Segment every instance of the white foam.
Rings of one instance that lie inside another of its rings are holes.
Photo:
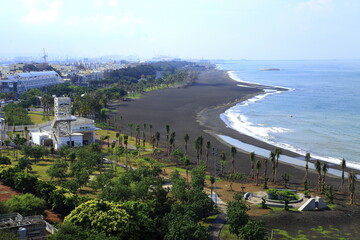
[[[271,133],[285,133],[293,130],[279,127],[267,127],[262,124],[255,124],[249,121],[247,117],[239,113],[241,108],[262,100],[270,95],[283,93],[285,91],[280,91],[274,88],[279,88],[286,89],[292,91],[295,89],[280,87],[272,87],[259,84],[255,83],[255,85],[260,85],[267,88],[263,88],[264,93],[262,93],[240,103],[221,114],[220,117],[225,124],[229,127],[241,133],[252,137],[258,140],[263,141],[274,146],[282,148],[297,153],[301,155],[306,155],[307,151],[295,147],[289,144],[278,142],[277,143]],[[341,159],[336,158],[332,157],[321,156],[320,154],[312,153],[312,157],[324,161],[338,165],[341,163]],[[254,83],[248,82],[242,80],[236,75],[234,71],[228,71],[228,75],[234,80],[240,82],[254,84]],[[347,161],[347,167],[354,169],[360,170],[360,164],[358,163]]]

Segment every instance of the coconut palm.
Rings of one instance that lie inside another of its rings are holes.
[[[133,123],[128,123],[128,126],[130,130],[130,137],[132,137],[133,125]]]
[[[272,166],[272,174],[270,180],[270,181],[274,182],[275,177],[276,161],[276,155],[274,151],[271,151],[270,154],[270,158],[269,156]]]
[[[150,124],[149,125],[150,136],[152,136],[152,130],[153,126],[154,125]]]
[[[124,143],[125,147],[126,161],[125,159],[126,170],[128,170],[128,136],[126,135],[124,135]]]
[[[201,141],[200,137],[198,137],[195,139],[194,146],[196,151],[197,163],[198,165],[200,161],[200,152],[201,144],[200,146],[201,142],[200,144]]]
[[[305,175],[305,179],[308,180],[308,169],[309,167],[308,166],[310,159],[311,158],[310,153],[306,153],[305,158],[306,165],[305,166],[305,172],[306,170]]]
[[[169,140],[170,126],[168,125],[166,125],[166,138],[167,148],[169,148]]]
[[[260,160],[257,160],[255,165],[256,173],[256,186],[258,186],[259,173],[260,173],[261,164]]]
[[[255,152],[251,152],[250,155],[251,170],[249,174],[249,177],[253,179],[254,179],[255,175],[254,171],[255,163]]]
[[[267,172],[268,158],[264,158],[263,160],[264,168],[264,180],[267,176]]]
[[[314,164],[315,166],[315,168],[318,173],[318,188],[321,192],[321,185],[322,181],[321,170],[322,170],[321,166],[321,162],[318,160],[316,160]]]
[[[348,175],[348,187],[349,193],[351,204],[355,203],[354,202],[355,192],[355,185],[357,178],[355,173],[353,172],[349,172]]]
[[[189,135],[187,133],[184,135],[185,147],[185,154],[187,154],[187,150],[189,138]]]
[[[232,165],[232,173],[235,173],[235,158],[237,151],[235,147],[231,147],[231,153],[232,163],[231,161]]]
[[[346,160],[344,159],[342,159],[341,163],[340,167],[341,166],[342,173],[341,178],[341,182],[340,189],[342,192],[344,185],[344,179],[345,175],[344,177],[346,165]]]
[[[222,151],[220,155],[220,161],[221,171],[221,175],[224,176],[224,167],[226,163],[226,155],[224,151]]]
[[[137,124],[135,128],[136,134],[136,144],[135,142],[136,145],[140,145],[140,126]]]
[[[278,170],[279,158],[282,153],[282,149],[279,148],[275,148],[276,161],[276,165],[274,178],[274,182],[278,181],[277,180],[277,174]]]
[[[160,133],[157,131],[155,134],[156,144],[157,149],[159,144],[160,138]]]
[[[324,163],[322,167],[323,176],[322,179],[323,183],[322,184],[322,190],[326,190],[324,189],[325,187],[325,180],[326,174],[328,171],[329,167],[327,163]]]
[[[214,176],[210,176],[211,190],[211,195],[210,195],[212,199],[213,192],[214,184],[216,180]]]
[[[211,142],[209,141],[207,141],[206,144],[206,165],[207,165],[209,157],[210,150],[211,146]]]

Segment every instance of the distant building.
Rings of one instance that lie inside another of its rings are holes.
[[[27,91],[32,88],[40,88],[56,84],[63,83],[63,80],[57,72],[53,71],[45,71],[43,72],[36,72],[20,73],[16,73],[12,75],[8,75],[7,80],[1,80],[0,83],[1,92],[5,93],[8,92],[14,92],[20,94],[23,92]]]

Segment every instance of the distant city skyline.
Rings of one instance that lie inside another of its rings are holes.
[[[0,0],[0,27],[2,32],[0,40],[0,57],[9,56],[29,56],[40,59],[44,47],[51,60],[55,56],[83,58],[116,55],[128,56],[133,55],[143,58],[150,58],[162,55],[190,59],[261,59],[265,60],[290,59],[358,59],[360,55],[360,31],[358,30],[360,1],[356,0],[187,0],[155,0],[151,1],[133,0]]]

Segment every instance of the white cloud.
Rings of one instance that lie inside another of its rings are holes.
[[[26,15],[21,17],[20,21],[23,23],[30,24],[45,24],[56,21],[59,17],[61,8],[63,4],[63,1],[59,0],[23,0],[22,2],[24,7],[29,10],[28,11]]]
[[[302,2],[297,5],[298,9],[305,12],[309,11],[314,12],[331,12],[333,9],[333,0],[307,0],[309,1]]]
[[[109,8],[110,7],[114,7],[118,6],[119,2],[118,0],[109,0],[108,3]]]

